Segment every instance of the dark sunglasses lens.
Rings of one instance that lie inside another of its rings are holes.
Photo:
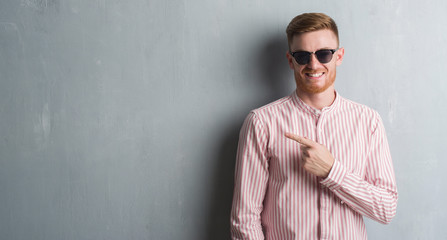
[[[308,62],[309,64],[310,57],[310,53],[308,52],[301,51],[303,52],[295,52],[294,55],[293,55],[298,64],[303,65],[307,64]]]
[[[330,50],[320,50],[316,52],[315,53],[315,54],[317,58],[320,63],[327,63],[331,61],[333,54],[334,53]]]

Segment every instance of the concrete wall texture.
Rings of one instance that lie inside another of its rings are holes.
[[[293,75],[284,56],[287,46],[285,28],[293,17],[304,12],[325,12],[336,20],[339,26],[341,42],[346,51],[344,62],[338,69],[336,88],[342,96],[367,105],[377,110],[383,118],[391,148],[399,191],[398,213],[392,223],[386,226],[367,220],[369,239],[440,239],[447,236],[447,208],[444,202],[447,197],[446,151],[447,83],[444,71],[447,66],[447,2],[442,0],[425,1],[408,1],[368,0],[364,1],[220,0],[169,0],[1,0],[0,5],[0,239],[10,240],[29,239],[228,239],[233,176],[238,135],[243,120],[250,110],[289,94],[295,89]]]

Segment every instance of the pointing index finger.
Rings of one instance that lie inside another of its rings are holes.
[[[301,144],[309,147],[313,146],[313,141],[308,139],[304,137],[299,136],[295,134],[289,133],[285,133],[285,135],[286,137],[295,141]]]

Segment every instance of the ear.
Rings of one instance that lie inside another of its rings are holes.
[[[344,54],[344,49],[342,46],[341,49],[340,47],[336,53],[335,52],[336,58],[336,66],[342,65],[341,64],[343,60]]]
[[[294,70],[293,56],[291,55],[289,51],[287,51],[286,54],[286,56],[288,60],[289,67],[293,70]]]

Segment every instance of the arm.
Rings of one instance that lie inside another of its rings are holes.
[[[268,137],[264,126],[256,115],[253,112],[248,115],[240,132],[235,171],[235,180],[231,218],[231,231],[232,239],[264,239],[261,223],[261,219],[260,215],[263,209],[263,202],[267,185],[268,175],[269,177],[268,169],[267,146]]]
[[[330,189],[343,201],[356,211],[363,215],[367,216],[372,219],[385,224],[389,223],[396,213],[397,202],[398,196],[391,156],[383,124],[378,116],[376,127],[372,134],[370,142],[370,149],[368,155],[366,169],[366,176],[363,178],[355,174],[350,172],[339,162],[335,161],[329,174],[321,183]]]
[[[380,118],[377,114],[376,123],[371,135],[369,151],[367,155],[366,174],[364,178],[350,172],[338,161],[334,159],[332,155],[325,146],[308,139],[293,134],[287,133],[286,137],[296,141],[301,144],[302,157],[305,170],[324,179],[320,182],[336,194],[340,199],[357,212],[372,219],[385,224],[390,222],[396,213],[397,199],[398,198],[392,161],[384,128]]]

